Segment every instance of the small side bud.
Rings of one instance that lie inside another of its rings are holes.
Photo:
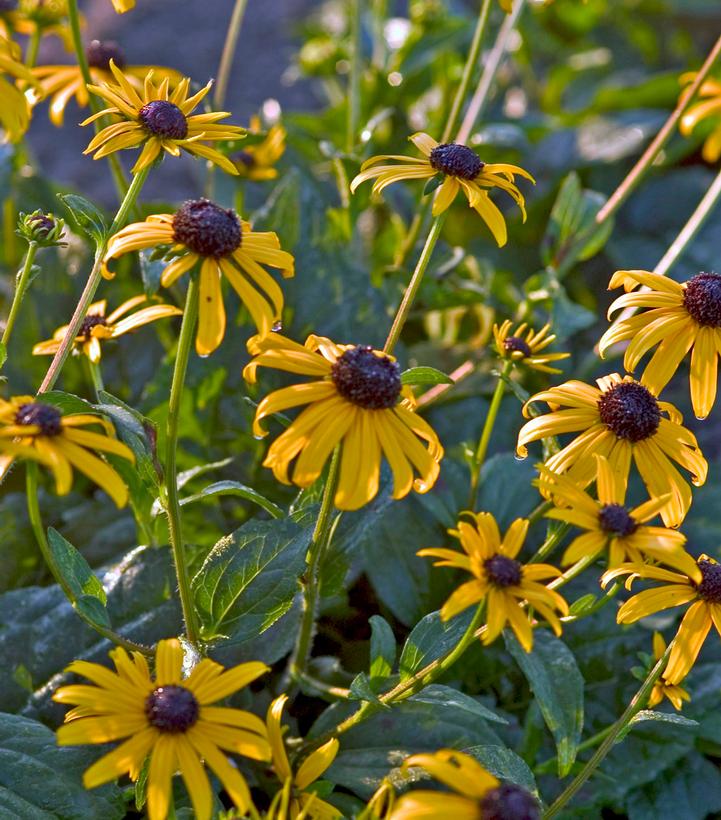
[[[47,214],[39,209],[30,214],[20,213],[18,220],[18,228],[17,233],[29,243],[34,242],[41,247],[63,246],[67,244],[62,239],[65,225],[64,220],[56,217],[51,213]]]

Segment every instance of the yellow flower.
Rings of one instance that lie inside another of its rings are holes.
[[[16,396],[7,401],[0,398],[0,481],[4,478],[14,461],[18,458],[36,461],[51,469],[55,477],[57,494],[64,495],[70,491],[72,484],[72,467],[76,468],[104,490],[119,507],[124,506],[128,496],[127,488],[115,470],[91,451],[107,452],[134,462],[134,457],[130,449],[113,437],[114,430],[110,422],[99,416],[88,414],[63,414],[54,406],[40,402],[31,396]],[[90,425],[100,425],[106,434],[77,429]]]
[[[251,180],[260,181],[275,179],[278,175],[277,169],[273,168],[285,151],[286,130],[281,124],[274,124],[268,131],[266,136],[261,142],[248,146],[232,155],[232,159],[235,163],[239,175],[246,177]],[[262,132],[260,119],[255,116],[251,118],[248,134],[257,134]]]
[[[692,502],[691,489],[674,466],[672,460],[691,473],[693,485],[700,486],[706,481],[708,467],[694,435],[682,425],[683,417],[672,404],[658,400],[650,390],[628,376],[613,374],[597,380],[598,388],[573,380],[533,395],[524,408],[524,416],[529,417],[529,404],[539,401],[547,402],[552,412],[533,418],[525,424],[519,433],[517,452],[522,458],[527,455],[526,445],[533,441],[566,433],[580,433],[575,439],[545,462],[548,468],[557,473],[565,473],[582,488],[586,486],[596,477],[597,465],[594,454],[604,455],[624,488],[628,479],[631,463],[633,459],[651,497],[672,496],[659,512],[666,527],[676,527],[682,522]]]
[[[620,476],[612,470],[608,460],[602,456],[594,455],[597,463],[597,501],[567,477],[553,472],[543,465],[538,465],[542,476],[534,483],[553,495],[554,503],[559,506],[546,513],[547,517],[560,520],[586,530],[569,545],[562,559],[562,565],[573,564],[585,557],[594,558],[608,546],[608,567],[615,567],[626,561],[641,563],[647,558],[661,561],[681,571],[693,571],[696,562],[683,548],[687,538],[677,531],[660,527],[642,525],[654,518],[668,502],[670,495],[653,498],[630,510],[625,506],[626,486]]]
[[[274,700],[269,707],[266,720],[268,737],[271,749],[273,767],[278,778],[284,784],[290,782],[290,797],[285,811],[278,814],[278,820],[296,820],[300,818],[311,820],[335,820],[343,814],[333,806],[318,798],[309,788],[331,765],[338,751],[339,743],[337,739],[331,739],[310,754],[303,762],[294,775],[285,749],[281,720],[283,709],[288,699],[285,694]]]
[[[493,329],[497,352],[500,357],[505,358],[539,371],[558,375],[562,370],[548,366],[549,363],[568,358],[571,353],[545,353],[545,348],[555,340],[555,334],[547,335],[551,324],[546,324],[537,333],[524,322],[511,333],[512,323],[509,319],[500,325],[494,324]]]
[[[17,87],[0,75],[0,124],[5,131],[9,140],[15,142],[21,138],[29,126],[30,118],[30,108],[26,97]],[[29,70],[22,64],[20,49],[16,44],[7,39],[0,37],[0,73],[34,84],[35,80]]]
[[[713,624],[721,636],[721,565],[706,555],[700,555],[693,573],[681,573],[654,566],[629,563],[605,573],[602,580],[603,585],[621,575],[629,575],[625,586],[629,587],[636,578],[668,582],[664,585],[643,591],[635,595],[622,605],[617,614],[617,623],[633,623],[651,614],[681,605],[690,604],[682,620],[674,640],[664,678],[667,683],[677,685],[688,675]]]
[[[462,820],[482,820],[486,818],[523,818],[527,820],[537,820],[541,817],[539,806],[535,798],[523,788],[512,783],[503,783],[481,766],[473,757],[458,751],[443,749],[431,754],[416,754],[404,760],[403,768],[422,767],[434,778],[450,788],[451,792],[424,790],[412,790],[398,798],[389,816],[389,820]]]
[[[681,133],[685,136],[690,136],[700,122],[709,117],[716,118],[715,126],[704,142],[702,153],[703,159],[710,163],[715,163],[721,156],[721,112],[721,81],[713,78],[707,78],[702,83],[698,93],[699,101],[691,105],[682,116],[679,127]],[[680,82],[684,85],[692,84],[697,75],[695,71],[681,75]],[[682,96],[688,93],[686,89],[682,92]]]
[[[255,357],[245,368],[243,377],[254,383],[258,366],[265,366],[316,378],[310,382],[292,385],[269,394],[258,405],[253,427],[254,435],[261,436],[267,434],[261,423],[269,415],[306,404],[310,404],[271,445],[264,463],[282,483],[289,484],[288,470],[291,462],[297,457],[291,481],[301,487],[309,487],[320,475],[326,462],[336,446],[341,444],[342,454],[335,504],[338,509],[355,510],[369,502],[378,492],[382,453],[388,461],[394,478],[393,498],[404,498],[412,488],[421,493],[430,491],[438,476],[443,450],[435,433],[427,423],[415,413],[411,390],[402,388],[399,366],[394,358],[366,346],[339,345],[326,338],[310,335],[303,346],[277,333],[262,338],[256,337],[248,341],[248,348]],[[414,470],[420,474],[414,481]]]
[[[111,0],[111,1],[116,12],[121,14],[127,12],[135,7],[135,0]]]
[[[166,75],[156,87],[152,69],[145,75],[142,92],[137,92],[132,81],[109,59],[109,67],[118,84],[110,82],[89,86],[89,90],[107,101],[111,106],[86,119],[81,125],[86,125],[103,116],[112,115],[118,121],[102,129],[90,142],[84,153],[99,159],[119,150],[144,146],[132,170],[134,174],[149,166],[158,159],[163,151],[179,157],[181,149],[214,163],[230,174],[237,175],[237,171],[231,160],[204,142],[237,139],[245,133],[243,128],[218,122],[231,115],[227,112],[214,112],[190,115],[212,88],[212,81],[193,96],[188,97],[190,78],[183,78],[173,92],[169,94],[169,79]]]
[[[631,339],[625,353],[623,366],[632,373],[641,359],[654,346],[658,345],[639,380],[657,395],[663,390],[688,352],[692,349],[690,367],[690,392],[695,415],[700,419],[708,416],[716,399],[718,358],[721,351],[721,275],[714,273],[701,273],[680,284],[666,276],[644,271],[617,271],[610,281],[609,290],[624,285],[626,293],[614,301],[609,309],[609,319],[613,312],[626,307],[651,308],[642,313],[620,321],[605,332],[599,343],[601,356],[609,346]],[[651,289],[631,293],[639,284]]]
[[[507,164],[486,164],[467,146],[454,143],[439,144],[427,134],[419,132],[409,138],[426,158],[418,159],[401,155],[379,155],[366,160],[351,184],[352,193],[364,181],[375,178],[372,193],[381,193],[388,184],[407,179],[431,179],[440,173],[444,178],[435,196],[432,212],[435,217],[449,208],[459,191],[463,191],[471,207],[475,209],[490,229],[499,246],[506,245],[507,231],[503,215],[490,198],[489,191],[494,188],[499,188],[509,194],[520,208],[524,221],[526,217],[524,197],[514,183],[515,174],[535,182],[530,174],[518,166]],[[400,164],[388,164],[387,160],[393,160]]]
[[[0,6],[0,31],[4,36],[9,37],[11,32],[29,37],[38,36],[56,35],[61,39],[65,48],[71,52],[73,46],[72,33],[66,21],[68,13],[67,0],[5,0]]]
[[[420,549],[417,555],[440,558],[434,565],[458,568],[471,573],[475,578],[463,584],[454,591],[440,610],[441,620],[448,620],[472,605],[486,601],[486,629],[481,640],[487,645],[496,640],[508,621],[526,652],[530,652],[533,644],[532,625],[527,614],[521,608],[521,602],[526,601],[547,621],[557,635],[561,635],[561,623],[553,610],[557,609],[564,615],[568,615],[568,605],[558,593],[537,582],[559,576],[560,572],[551,565],[539,563],[524,565],[516,559],[527,535],[529,523],[526,519],[516,519],[510,526],[502,540],[496,521],[490,513],[482,512],[477,514],[467,513],[473,518],[473,524],[460,520],[457,530],[450,530],[451,534],[459,539],[465,553],[443,548]]]
[[[144,657],[135,651],[131,656],[121,647],[109,653],[117,671],[112,671],[101,665],[81,660],[72,662],[66,671],[83,676],[96,685],[70,685],[58,689],[52,697],[56,702],[75,705],[56,734],[58,745],[93,744],[124,740],[122,744],[98,760],[84,772],[83,781],[85,788],[93,788],[128,774],[133,781],[137,780],[146,757],[150,756],[147,785],[147,805],[150,820],[164,820],[168,815],[174,772],[181,771],[197,820],[211,820],[213,794],[204,764],[213,771],[236,806],[244,813],[251,804],[249,789],[242,775],[223,752],[230,752],[261,761],[270,760],[270,749],[264,722],[251,713],[237,709],[211,705],[238,691],[269,670],[260,662],[245,663],[227,670],[210,659],[201,659],[187,678],[183,677],[183,651],[178,639],[161,640],[157,645],[154,679]]]
[[[648,708],[652,709],[659,704],[666,698],[669,700],[677,711],[681,711],[684,701],[689,702],[691,698],[688,692],[680,686],[668,683],[664,675],[662,675],[655,684],[649,697]],[[653,649],[655,662],[659,661],[663,655],[666,649],[666,644],[661,633],[655,632],[653,638]]]
[[[102,274],[107,278],[115,276],[107,267],[109,261],[129,252],[151,247],[168,246],[168,256],[175,257],[166,266],[161,277],[161,284],[168,288],[181,276],[200,264],[200,298],[196,350],[200,356],[209,355],[220,345],[225,333],[226,317],[221,288],[221,276],[226,277],[246,307],[261,336],[269,333],[276,322],[280,320],[283,307],[283,295],[279,286],[262,266],[267,265],[280,269],[284,277],[294,276],[294,260],[291,254],[281,249],[277,235],[272,232],[255,232],[231,210],[224,209],[206,199],[186,201],[175,214],[150,215],[145,221],[128,225],[111,238],[103,262]]]

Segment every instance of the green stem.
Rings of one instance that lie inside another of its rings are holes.
[[[170,540],[174,561],[187,637],[191,643],[198,644],[199,629],[191,591],[182,533],[181,514],[178,490],[176,456],[180,410],[188,361],[198,315],[199,287],[197,277],[192,276],[189,283],[177,349],[170,393],[166,431],[165,477],[166,505]]]
[[[1,343],[7,348],[20,308],[26,292],[34,260],[38,247],[37,242],[31,241],[28,246],[23,266],[16,280],[16,286],[10,310],[2,337]]]
[[[84,356],[88,373],[95,395],[97,401],[100,402],[99,392],[104,390],[104,385],[101,368],[99,363],[92,362],[89,357]]]
[[[105,238],[96,249],[94,263],[85,286],[69,324],[68,329],[48,370],[38,392],[43,393],[52,389],[64,364],[71,353],[76,336],[91,304],[101,280],[101,265],[109,238],[126,224],[129,212],[133,207],[151,168],[147,167],[134,176],[131,184],[127,191]]]
[[[347,114],[346,152],[351,154],[355,145],[360,115],[360,107],[361,91],[360,87],[361,73],[361,0],[350,0],[350,34],[351,46]]]
[[[137,651],[149,657],[153,656],[153,650],[146,646],[129,640],[114,631],[99,624],[86,617],[76,606],[77,597],[60,570],[56,562],[45,533],[40,511],[38,497],[38,464],[29,460],[26,464],[26,492],[28,513],[32,529],[42,556],[48,568],[65,595],[73,606],[76,612],[85,623],[105,638],[130,651]]]
[[[530,558],[528,563],[534,563],[541,562],[547,558],[555,549],[571,527],[566,522],[552,521],[553,527],[547,536],[544,542],[533,556]]]
[[[602,730],[578,745],[577,750],[577,754],[592,748],[602,741],[613,729],[613,724]],[[558,757],[555,756],[546,760],[534,767],[534,774],[538,775],[545,774],[552,774],[555,770]]]
[[[25,63],[26,67],[31,68],[35,67],[41,36],[41,32],[40,28],[36,26],[31,35],[28,42],[25,58]]]

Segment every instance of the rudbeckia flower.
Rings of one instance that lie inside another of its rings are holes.
[[[443,749],[434,753],[413,755],[404,761],[403,768],[418,767],[425,769],[432,777],[448,787],[452,791],[411,790],[398,798],[389,816],[389,820],[465,820],[482,820],[486,818],[522,818],[526,820],[538,820],[541,816],[539,804],[531,794],[518,785],[500,781],[485,769],[472,756],[453,750]]]
[[[626,561],[641,563],[647,558],[662,561],[682,571],[692,570],[696,561],[683,549],[686,539],[679,531],[644,524],[653,519],[668,502],[670,495],[653,498],[630,510],[625,505],[626,485],[619,475],[614,473],[607,459],[595,454],[597,465],[597,488],[598,500],[594,499],[567,476],[555,473],[540,464],[541,476],[535,483],[553,496],[556,507],[546,513],[547,517],[565,522],[586,531],[570,544],[561,560],[563,565],[573,564],[585,557],[594,558],[608,546],[608,567],[615,567]]]
[[[165,304],[152,304],[135,312],[129,316],[125,315],[138,306],[148,301],[144,294],[130,299],[106,317],[107,302],[104,300],[91,304],[76,338],[73,353],[86,355],[94,364],[101,360],[101,341],[116,338],[156,320],[173,316],[182,315],[183,311],[176,307]],[[66,334],[68,325],[56,329],[52,339],[37,344],[32,348],[33,355],[55,355]]]
[[[1,0],[0,5],[0,32],[4,36],[9,38],[11,32],[29,37],[38,36],[56,35],[62,40],[64,47],[71,51],[73,47],[72,32],[66,22],[68,13],[67,0]]]
[[[4,76],[0,76],[0,123],[10,141],[15,142],[21,138],[27,129],[30,121],[30,110],[28,102],[24,94],[13,84],[8,81]],[[20,50],[16,44],[0,36],[0,72],[16,79],[24,80],[31,84],[36,83],[30,71],[22,64]]]
[[[702,149],[702,156],[708,163],[715,163],[721,156],[721,81],[709,77],[703,81],[698,92],[699,100],[690,106],[682,116],[679,127],[681,134],[688,137],[702,121],[710,117],[715,119],[714,128],[706,139]],[[681,75],[680,82],[684,85],[692,84],[696,77],[696,72],[691,72]],[[688,92],[684,89],[682,96]]]
[[[103,116],[112,115],[117,121],[101,130],[90,142],[84,153],[93,155],[96,160],[122,149],[143,148],[132,170],[134,174],[154,163],[163,152],[179,157],[181,150],[210,161],[229,173],[237,176],[237,170],[228,158],[204,142],[239,139],[244,133],[243,128],[218,122],[231,115],[227,112],[213,112],[193,115],[191,114],[212,88],[212,81],[193,96],[188,97],[190,78],[183,78],[169,94],[169,80],[167,76],[156,86],[152,69],[145,75],[142,93],[135,90],[133,82],[109,59],[109,67],[118,84],[110,82],[89,86],[89,90],[107,101],[111,106],[86,119],[81,125],[86,125]]]
[[[524,425],[519,433],[517,452],[520,457],[527,457],[527,444],[536,440],[568,433],[580,433],[574,440],[546,461],[546,466],[555,473],[565,473],[581,487],[585,487],[596,477],[597,467],[596,454],[606,457],[613,471],[625,487],[633,459],[652,499],[671,494],[669,500],[659,511],[666,527],[676,527],[682,522],[692,502],[691,490],[671,461],[676,462],[690,473],[694,486],[705,483],[708,467],[694,435],[682,425],[683,417],[672,404],[658,400],[652,391],[630,377],[613,374],[597,380],[598,388],[573,380],[533,395],[522,409],[528,419],[530,404],[540,401],[547,402],[552,412],[533,418]]]
[[[537,333],[525,322],[520,324],[512,331],[512,321],[506,320],[501,325],[493,324],[493,331],[497,353],[501,357],[545,373],[558,374],[561,370],[547,366],[552,362],[558,361],[569,357],[571,353],[544,353],[545,349],[556,339],[555,334],[548,335],[550,324],[544,325]]]
[[[8,401],[0,399],[0,481],[17,458],[36,461],[51,469],[55,477],[57,494],[64,495],[70,491],[72,484],[72,467],[76,468],[107,493],[119,507],[124,506],[128,496],[127,488],[116,471],[91,451],[110,453],[134,462],[134,456],[126,445],[114,438],[114,429],[110,422],[99,416],[88,414],[63,414],[54,406],[40,402],[31,396],[17,396]],[[105,435],[80,428],[97,424],[105,430]]]
[[[285,694],[274,700],[269,707],[266,720],[268,737],[272,755],[272,765],[279,780],[284,784],[290,783],[289,800],[285,811],[279,811],[278,816],[288,820],[296,820],[301,817],[305,820],[336,820],[343,815],[338,809],[321,799],[309,788],[331,765],[338,751],[339,741],[333,738],[315,750],[305,759],[294,774],[289,761],[283,739],[283,729],[281,723],[283,709],[288,699]]]
[[[239,175],[255,181],[263,181],[277,178],[278,172],[274,166],[285,151],[286,130],[281,124],[274,124],[268,131],[266,136],[261,142],[248,146],[233,154],[231,158],[235,163]],[[260,119],[255,116],[251,118],[248,133],[255,134],[262,132]]]
[[[226,317],[221,288],[221,276],[226,278],[248,310],[260,334],[267,334],[281,317],[284,297],[279,286],[262,266],[267,265],[280,269],[284,277],[294,276],[294,260],[291,254],[281,249],[277,235],[272,232],[255,232],[230,209],[224,209],[206,199],[186,201],[175,214],[150,215],[145,221],[128,225],[110,239],[103,262],[102,274],[107,278],[115,276],[108,268],[108,262],[129,252],[146,248],[168,246],[167,256],[171,258],[161,276],[161,284],[168,288],[182,275],[199,265],[200,287],[199,320],[195,347],[199,355],[207,356],[219,346],[225,334]]]
[[[683,283],[678,283],[668,277],[645,271],[617,271],[610,281],[609,290],[624,285],[626,293],[615,300],[609,308],[609,318],[616,311],[626,307],[650,308],[643,312],[612,325],[598,342],[602,357],[609,346],[631,339],[625,353],[623,366],[632,373],[641,359],[652,347],[658,346],[645,368],[640,381],[657,395],[663,390],[687,354],[691,350],[690,375],[690,394],[695,415],[701,419],[708,416],[716,399],[718,358],[721,353],[721,275],[714,273],[700,273]],[[650,290],[633,292],[641,284]]]
[[[486,629],[481,639],[485,645],[492,644],[508,622],[526,652],[532,651],[533,639],[531,621],[520,605],[525,600],[546,620],[557,635],[561,635],[561,623],[554,610],[568,615],[568,605],[560,594],[542,585],[539,581],[558,577],[561,573],[551,565],[539,563],[524,565],[516,559],[527,535],[529,521],[519,518],[512,523],[502,540],[495,518],[490,513],[483,512],[476,514],[469,513],[474,522],[459,521],[457,530],[450,530],[451,534],[459,539],[464,552],[441,548],[422,549],[417,554],[424,557],[434,557],[440,559],[433,565],[459,568],[474,575],[473,580],[464,583],[453,592],[440,611],[441,620],[446,621],[473,605],[486,600]]]
[[[427,134],[419,132],[409,138],[424,155],[426,159],[418,159],[401,155],[381,155],[370,158],[362,164],[360,172],[351,183],[352,193],[363,181],[375,179],[372,189],[372,193],[381,193],[389,184],[406,179],[430,179],[440,174],[443,180],[435,196],[432,212],[435,217],[448,209],[461,189],[472,207],[476,210],[493,234],[499,246],[506,245],[507,231],[503,214],[492,201],[489,195],[490,189],[499,188],[509,194],[520,208],[524,222],[526,218],[524,197],[514,182],[516,174],[534,182],[533,177],[525,170],[517,166],[503,163],[497,164],[485,164],[473,150],[464,145],[453,143],[439,144]],[[392,160],[399,164],[389,164],[387,160]]]
[[[674,639],[668,663],[663,675],[667,683],[677,685],[688,675],[712,626],[721,634],[721,565],[706,555],[701,555],[697,560],[694,573],[682,573],[655,566],[628,563],[605,573],[602,580],[604,586],[621,575],[629,575],[625,585],[629,588],[637,578],[666,582],[663,586],[645,590],[633,596],[621,606],[617,614],[618,623],[633,623],[654,613],[689,604]]]
[[[32,73],[38,83],[38,99],[50,98],[49,116],[52,123],[59,127],[63,125],[65,110],[69,101],[74,97],[78,106],[83,109],[89,105],[89,96],[80,69],[77,65],[53,65],[39,66],[32,69]],[[137,92],[142,92],[144,78],[151,70],[156,79],[169,79],[170,88],[175,87],[181,79],[181,74],[171,69],[152,66],[127,66],[124,55],[117,42],[93,40],[87,47],[86,54],[91,78],[95,84],[112,82],[113,77],[109,65],[111,58]]]
[[[648,708],[651,709],[660,704],[665,698],[669,700],[678,712],[682,709],[684,701],[689,702],[691,698],[688,692],[680,686],[668,683],[664,675],[662,675],[655,684],[649,697]],[[653,638],[653,653],[654,661],[658,662],[666,651],[666,643],[661,633],[655,632]]]
[[[244,815],[251,804],[249,789],[242,775],[224,752],[230,752],[259,761],[270,760],[270,748],[264,721],[249,712],[215,705],[268,671],[268,667],[259,662],[248,662],[227,670],[210,659],[202,659],[187,677],[183,677],[183,651],[177,639],[158,642],[153,677],[144,656],[134,651],[130,656],[122,647],[111,651],[115,672],[99,664],[79,660],[72,662],[66,671],[85,677],[95,685],[73,685],[61,687],[52,695],[55,702],[74,705],[57,732],[58,745],[96,744],[124,740],[119,746],[98,760],[85,771],[82,782],[87,789],[94,788],[126,774],[134,781],[138,779],[146,757],[150,756],[147,780],[147,806],[150,820],[166,820],[170,806],[173,776],[178,769],[183,777],[197,820],[211,820],[213,793],[205,766],[212,770],[235,805]]]
[[[290,463],[297,457],[291,481],[299,487],[309,487],[320,475],[326,462],[336,446],[341,444],[342,452],[335,504],[338,509],[355,510],[372,500],[378,492],[381,458],[384,454],[393,472],[393,498],[403,498],[413,489],[421,493],[430,491],[438,476],[443,450],[435,433],[427,423],[415,413],[411,391],[402,387],[400,369],[394,358],[367,346],[339,345],[326,338],[310,335],[303,346],[281,335],[275,333],[249,340],[248,349],[256,357],[245,367],[244,376],[250,383],[255,381],[257,367],[268,367],[312,377],[313,381],[294,385],[272,392],[259,403],[253,425],[254,435],[266,436],[262,421],[270,415],[305,404],[309,405],[272,444],[264,461],[281,483],[291,484],[288,474]],[[420,476],[414,479],[414,469]]]

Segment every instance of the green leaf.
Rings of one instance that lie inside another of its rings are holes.
[[[158,291],[160,287],[162,273],[169,263],[166,260],[153,257],[154,251],[142,250],[139,254],[140,269],[145,293],[148,297],[154,296]]]
[[[199,492],[180,500],[181,507],[203,499],[226,495],[238,496],[256,504],[265,510],[278,520],[286,515],[282,509],[257,491],[238,482],[230,480],[222,480],[209,485]]]
[[[695,727],[699,725],[698,721],[687,718],[680,714],[663,712],[646,709],[638,712],[631,720],[618,736],[617,742],[619,742],[633,729],[636,724],[651,721],[674,724],[679,726],[690,727]]]
[[[517,754],[505,746],[493,745],[484,745],[467,748],[462,750],[476,759],[492,774],[502,780],[513,783],[522,787],[532,794],[538,794],[537,786],[532,771],[523,759]]]
[[[97,413],[97,411],[91,403],[73,394],[58,390],[53,390],[42,394],[42,399],[43,403],[51,404],[59,409],[63,414],[86,413]]]
[[[513,635],[506,631],[504,635],[507,647],[526,677],[548,728],[552,733],[557,747],[559,776],[566,776],[574,763],[583,725],[584,682],[573,654],[563,642],[542,629],[535,632],[533,650],[527,654]]]
[[[369,675],[372,683],[380,682],[386,679],[392,672],[396,657],[396,645],[395,638],[392,628],[384,618],[378,615],[374,615],[368,620],[371,627],[370,650],[370,660]]]
[[[431,193],[437,189],[444,181],[446,177],[442,174],[437,174],[427,181],[424,187],[423,192],[423,197]]]
[[[471,608],[465,612],[446,622],[441,620],[439,612],[432,612],[422,618],[412,630],[403,647],[399,663],[400,680],[404,681],[430,662],[444,655],[456,645],[468,627],[473,616],[473,609]]]
[[[426,366],[421,366],[408,369],[402,373],[401,378],[402,385],[426,385],[449,384],[454,384],[453,380],[447,375],[441,371],[435,368]]]
[[[509,723],[506,719],[484,706],[477,700],[451,687],[439,684],[431,684],[412,696],[409,700],[435,705],[450,706],[467,711],[469,715],[504,724]]]
[[[81,196],[74,194],[57,194],[60,199],[69,211],[71,225],[76,229],[90,236],[98,246],[102,244],[107,234],[108,230],[104,215],[93,203]]]
[[[351,698],[357,700],[371,702],[381,706],[386,709],[391,709],[389,705],[383,704],[374,690],[366,673],[360,672],[351,683],[349,689]]]

